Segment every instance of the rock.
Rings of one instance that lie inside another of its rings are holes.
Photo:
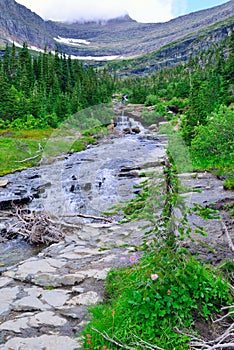
[[[158,131],[158,127],[157,124],[152,124],[147,128],[150,130],[154,131]]]
[[[102,270],[94,269],[92,269],[83,271],[79,271],[83,274],[90,278],[92,277],[98,280],[105,280],[110,269],[111,268],[106,268]]]
[[[0,331],[11,331],[15,333],[21,333],[23,329],[25,329],[29,328],[28,321],[28,317],[23,317],[18,319],[10,320],[5,322],[0,325]]]
[[[5,180],[0,180],[0,187],[6,187],[9,182],[7,179]]]
[[[79,287],[75,286],[72,288],[72,293],[76,293],[79,294],[84,293],[84,288]]]
[[[49,308],[50,308],[50,306],[46,304],[44,304],[37,298],[33,296],[27,296],[29,297],[25,297],[17,301],[12,305],[12,309],[15,311],[28,311],[45,310]]]
[[[48,350],[72,350],[81,349],[81,348],[75,339],[72,339],[67,336],[51,335],[43,335],[39,337],[27,338],[22,338],[18,337],[8,340],[6,344],[4,345],[0,345],[0,350],[7,350],[11,349],[18,350],[24,349],[22,350],[43,350],[41,349]]]
[[[79,305],[90,305],[95,304],[101,301],[101,298],[96,292],[90,291],[86,293],[84,293],[82,294],[74,297],[70,300],[68,301],[67,305],[74,305],[72,306]]]
[[[88,312],[86,307],[84,306],[80,305],[78,306],[68,306],[61,308],[58,309],[59,312],[62,316],[71,318],[75,320],[85,320],[89,318],[90,317],[89,312]]]
[[[170,106],[166,106],[166,109],[167,113],[172,113],[173,115],[177,115],[179,113],[179,109],[176,105],[172,105]]]
[[[50,311],[46,311],[37,314],[29,319],[28,324],[31,327],[51,326],[56,327],[60,327],[64,326],[67,322],[68,321],[64,318],[57,316],[54,312]]]
[[[75,274],[60,275],[56,275],[49,273],[40,273],[42,274],[38,274],[33,277],[32,277],[31,281],[37,285],[47,287],[51,286],[52,287],[71,286],[81,282],[85,279],[85,275],[79,273]]]
[[[168,125],[170,123],[166,121],[163,122],[160,122],[158,123],[159,127],[162,126]]]
[[[43,273],[51,273],[53,277],[53,274],[59,269],[66,264],[64,263],[66,262],[61,262],[60,260],[56,259],[45,259],[31,258],[20,264],[16,272],[14,277],[22,281],[25,280],[31,280],[35,275],[37,276],[40,272]]]
[[[130,128],[124,128],[123,131],[124,134],[130,134],[131,132]]]
[[[130,130],[134,133],[138,133],[137,134],[141,132],[140,128],[138,127],[140,126],[135,126],[137,127],[134,127]]]
[[[5,288],[1,289],[1,294],[0,311],[0,315],[5,315],[9,313],[11,309],[12,304],[16,298],[20,290],[18,286],[10,288]]]
[[[22,205],[27,204],[31,201],[32,197],[30,195],[26,195],[21,197],[12,195],[11,197],[0,197],[0,210],[2,210],[11,209],[13,206],[18,205]]]
[[[13,280],[7,277],[1,277],[0,280],[0,288],[4,287],[10,284]]]
[[[69,298],[70,293],[69,291],[59,290],[44,290],[42,293],[41,300],[52,306],[56,308],[61,307],[66,303]]]

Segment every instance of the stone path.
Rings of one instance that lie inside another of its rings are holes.
[[[87,306],[103,300],[104,283],[108,272],[112,267],[121,265],[120,258],[124,256],[127,265],[132,252],[135,256],[134,247],[141,241],[143,233],[136,224],[131,223],[123,225],[115,224],[87,224],[80,230],[67,237],[65,241],[51,246],[42,251],[39,255],[28,259],[6,270],[0,278],[0,291],[1,295],[0,312],[0,350],[24,350],[28,349],[67,350],[80,348],[78,335],[89,320],[89,315],[87,311]],[[84,242],[89,233],[89,244]],[[123,247],[124,243],[129,247]],[[110,247],[104,250],[103,247]]]

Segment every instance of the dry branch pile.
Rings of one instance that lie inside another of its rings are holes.
[[[52,221],[49,216],[42,213],[35,213],[29,212],[18,207],[15,207],[11,214],[13,218],[12,220],[5,228],[1,233],[2,238],[9,239],[15,238],[19,235],[23,236],[30,244],[35,245],[49,245],[53,243],[56,243],[64,239],[64,234],[58,227],[55,222]]]
[[[230,305],[221,309],[222,311],[227,310],[229,311],[223,316],[213,321],[213,324],[219,323],[221,329],[224,329],[221,335],[212,340],[208,340],[194,335],[182,332],[176,327],[175,331],[181,334],[186,335],[190,337],[189,348],[195,350],[229,350],[234,349],[234,324],[233,320],[234,310],[234,305]]]

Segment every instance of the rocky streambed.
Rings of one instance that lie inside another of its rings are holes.
[[[6,260],[6,256],[11,256],[10,242],[2,243],[0,254],[1,263],[6,265],[1,267],[0,286],[1,299],[0,308],[0,350],[30,350],[34,349],[65,350],[81,348],[79,335],[89,318],[87,306],[103,300],[104,283],[109,270],[122,264],[131,264],[132,258],[139,257],[141,253],[137,251],[137,247],[141,242],[144,235],[139,222],[133,222],[122,225],[113,217],[111,222],[97,220],[107,208],[121,200],[132,198],[137,190],[134,186],[144,179],[144,173],[150,170],[161,172],[166,143],[165,135],[143,132],[137,135],[127,135],[106,140],[99,145],[43,166],[7,176],[8,183],[6,187],[0,189],[0,198],[2,218],[1,229],[6,225],[12,225],[13,218],[4,219],[3,215],[13,203],[22,204],[24,209],[47,213],[60,219],[61,228],[65,234],[63,240],[38,252],[32,251],[30,257],[25,256],[25,249],[19,249],[18,259]],[[223,192],[222,182],[209,173],[193,174],[180,174],[185,189],[187,202],[191,203],[196,201],[202,204],[233,198],[233,192]],[[221,258],[233,258],[224,234],[220,236],[221,222],[215,219],[209,226],[214,228],[212,232],[212,244],[224,253]],[[75,216],[77,212],[91,217],[82,219]],[[233,227],[230,223],[228,229],[233,239]],[[209,260],[208,251],[204,251],[203,255]],[[7,255],[2,253],[8,248]],[[192,192],[198,188],[200,192]],[[193,217],[200,222],[200,218]],[[192,248],[196,251],[196,245]]]
[[[94,218],[102,216],[102,212],[122,200],[126,200],[133,197],[136,189],[132,187],[144,179],[141,173],[153,168],[161,170],[165,149],[166,137],[143,132],[136,135],[128,135],[110,138],[99,145],[69,156],[50,164],[6,176],[2,180],[7,180],[7,185],[0,188],[1,220],[1,232],[14,225],[15,217],[6,217],[6,213],[16,204],[29,212],[41,212],[61,219],[61,226],[65,239],[44,249],[38,253],[21,241],[14,245],[10,242],[2,242],[0,248],[1,269],[0,286],[1,297],[0,310],[0,349],[67,349],[79,349],[79,335],[89,317],[87,310],[87,305],[102,301],[105,279],[110,269],[123,263],[130,264],[131,256],[139,254],[134,249],[140,243],[144,233],[139,229],[139,223],[121,225],[115,220],[102,221]],[[86,214],[89,218],[77,218],[76,213]],[[18,249],[18,254],[10,255]]]

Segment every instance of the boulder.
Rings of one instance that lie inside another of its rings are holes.
[[[140,133],[141,130],[140,130],[139,126],[135,126],[137,127],[134,127],[130,130],[134,133]]]
[[[131,132],[130,128],[124,128],[123,131],[124,134],[131,134]]]

